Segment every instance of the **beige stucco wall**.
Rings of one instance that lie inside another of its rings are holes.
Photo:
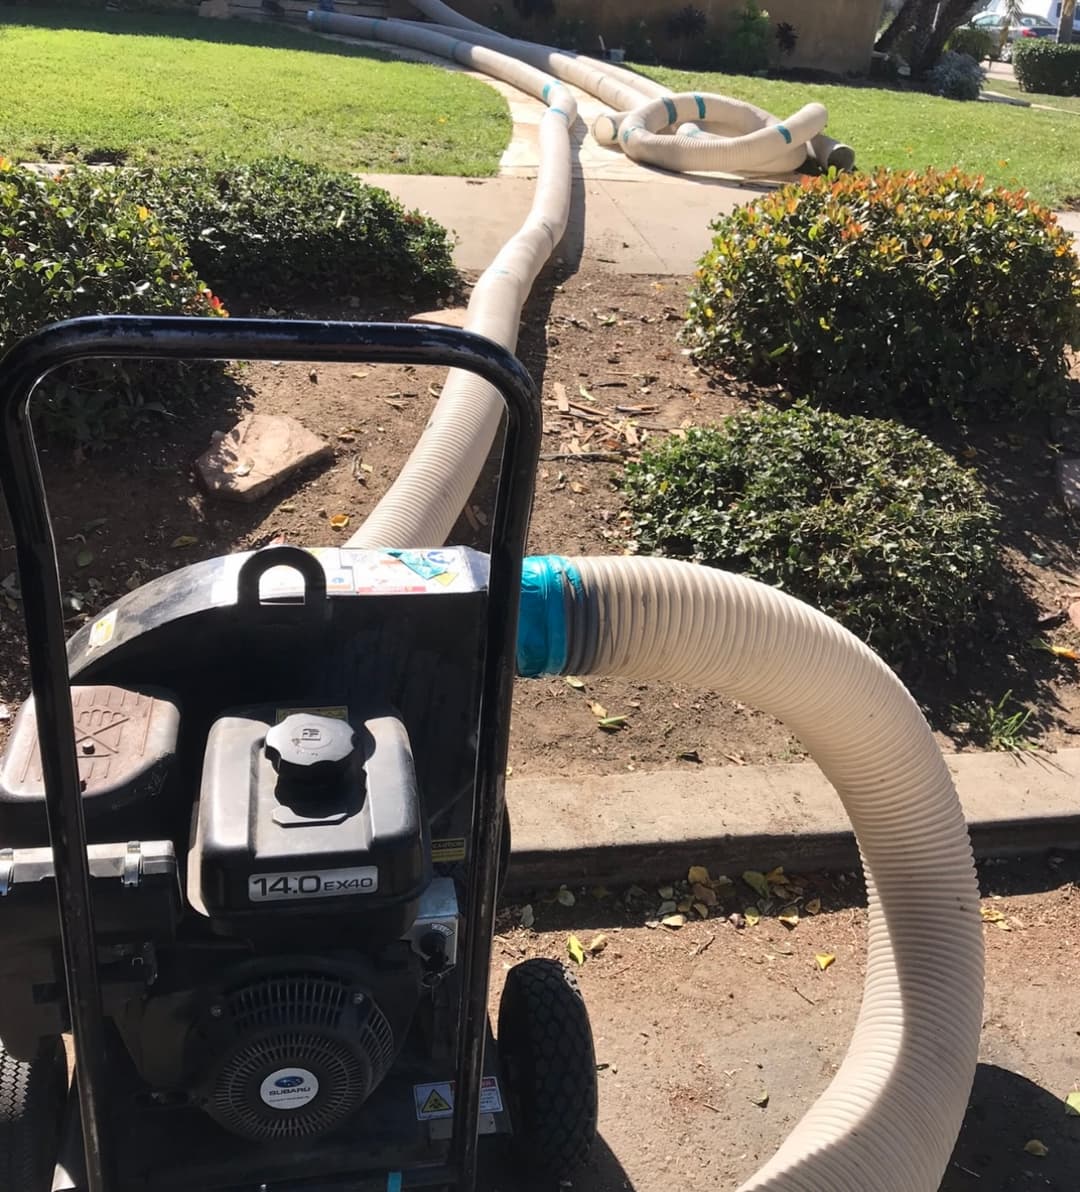
[[[840,73],[865,73],[869,66],[871,51],[881,12],[881,0],[762,0],[773,23],[788,21],[798,32],[797,50],[782,61],[784,65]],[[603,35],[609,45],[617,45],[622,31],[643,18],[661,34],[667,17],[685,6],[685,0],[556,0],[558,19],[583,19]],[[743,5],[743,0],[694,0],[713,25],[722,28],[727,17]],[[452,7],[475,20],[489,23],[495,6],[493,0],[450,0]],[[405,0],[393,0],[395,15],[415,15]],[[512,14],[512,0],[502,0],[502,8]],[[663,36],[654,38],[659,44]]]

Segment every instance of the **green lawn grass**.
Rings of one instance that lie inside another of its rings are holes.
[[[1010,79],[993,76],[987,78],[984,89],[1024,100],[1030,103],[1044,105],[1073,112],[1080,114],[1080,97],[1067,97],[1041,94],[1022,91],[1016,82]]]
[[[984,175],[989,182],[1028,189],[1035,198],[1054,207],[1080,206],[1080,119],[1071,114],[1039,111],[1000,104],[952,101],[912,91],[899,91],[862,86],[825,85],[713,73],[690,73],[661,68],[638,67],[645,74],[678,91],[710,91],[754,103],[784,119],[806,103],[819,100],[829,108],[829,134],[854,146],[859,167],[925,168],[958,166],[966,172]]]
[[[174,163],[223,155],[246,159],[285,153],[309,162],[359,171],[480,176],[494,175],[512,129],[506,102],[494,91],[475,79],[277,26],[165,16],[53,11],[28,17],[22,9],[0,19],[0,153],[17,160],[71,159]]]

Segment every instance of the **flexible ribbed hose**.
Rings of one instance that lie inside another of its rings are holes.
[[[797,733],[841,797],[854,829],[866,869],[869,904],[869,948],[863,1002],[849,1051],[835,1078],[770,1161],[742,1187],[745,1192],[937,1192],[963,1117],[976,1065],[982,1013],[983,946],[976,877],[964,818],[945,762],[917,705],[890,669],[869,649],[834,621],[774,588],[702,566],[646,558],[540,559],[548,586],[537,604],[523,603],[523,639],[539,633],[543,648],[532,656],[549,662],[525,669],[667,681],[715,690],[774,715]]]
[[[925,723],[904,687],[867,648],[823,615],[768,587],[702,568],[662,560],[624,559],[557,561],[539,617],[522,616],[523,629],[558,645],[555,673],[612,674],[710,687],[760,707],[785,721],[801,738],[838,791],[852,820],[866,867],[870,909],[869,954],[863,1003],[849,1052],[832,1083],[769,1163],[743,1187],[746,1192],[935,1192],[959,1128],[976,1063],[982,1004],[982,938],[970,844],[951,780]],[[416,46],[489,72],[571,114],[564,124],[544,115],[540,191],[528,221],[481,279],[470,305],[468,326],[513,347],[523,299],[565,227],[569,188],[569,125],[574,111],[569,93],[514,58],[524,56],[620,109],[611,120],[613,134],[646,145],[657,129],[676,123],[688,98],[666,96],[623,77],[627,73],[538,47],[522,51],[432,0],[416,0],[424,14],[459,28],[454,32],[312,13],[316,27]],[[452,372],[435,414],[400,478],[353,543],[378,546],[442,544],[485,460],[502,409],[492,388]],[[790,140],[805,136],[822,162],[840,145],[812,130],[817,114],[803,112]],[[751,109],[765,144],[777,135],[775,118]],[[706,133],[699,142],[707,148],[718,139]]]
[[[530,212],[520,230],[506,243],[474,287],[468,306],[466,326],[514,351],[523,308],[537,275],[565,233],[570,203],[570,127],[576,119],[576,100],[556,79],[524,63],[455,36],[414,23],[311,12],[308,21],[318,30],[386,41],[446,57],[503,80],[549,104],[539,129],[541,162]],[[488,456],[502,416],[503,404],[498,392],[486,382],[465,370],[451,370],[432,416],[396,480],[347,545],[355,548],[442,546],[462,510]]]

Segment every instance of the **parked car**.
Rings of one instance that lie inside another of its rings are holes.
[[[1013,43],[1023,38],[1056,38],[1058,27],[1039,15],[1028,13],[1022,13],[1016,17],[1008,30],[1007,37],[998,55],[993,55],[1006,62],[1011,61]],[[999,35],[1006,22],[1006,16],[992,12],[986,12],[976,16],[970,23],[974,27]]]
[[[1062,10],[1062,0],[1025,0],[1024,7],[1024,13],[1039,17],[1046,23],[1057,27],[1060,21]],[[1005,12],[1008,0],[991,0],[981,6],[983,12],[1001,14]],[[1074,40],[1080,41],[1080,7],[1074,13]]]

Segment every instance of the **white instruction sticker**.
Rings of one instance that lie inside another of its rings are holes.
[[[417,1119],[421,1121],[432,1120],[450,1117],[453,1113],[454,1081],[413,1085],[414,1097]],[[484,1077],[481,1084],[480,1109],[481,1114],[493,1114],[502,1112],[503,1106],[498,1082],[495,1077]]]

